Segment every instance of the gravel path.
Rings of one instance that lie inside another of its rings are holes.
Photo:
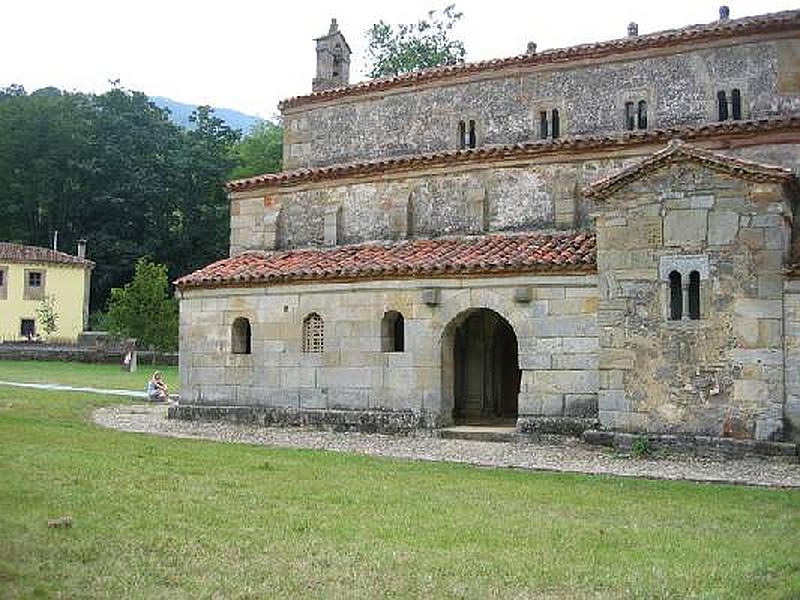
[[[573,472],[675,480],[679,479],[703,482],[724,482],[762,486],[800,488],[800,464],[778,459],[754,458],[726,461],[684,456],[654,459],[634,459],[622,456],[606,448],[592,447],[573,439],[540,443],[503,443],[442,439],[428,436],[400,437],[374,434],[340,433],[294,428],[290,429],[172,420],[166,418],[166,405],[127,405],[98,409],[94,415],[95,422],[101,426],[133,432],[290,448],[305,448],[416,460],[457,462],[489,467],[505,467],[536,470]]]

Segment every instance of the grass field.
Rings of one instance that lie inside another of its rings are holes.
[[[534,597],[669,598],[800,598],[800,493],[742,487],[474,468],[466,466],[420,463],[320,452],[275,449],[122,433],[98,428],[87,421],[93,407],[120,400],[75,393],[0,388],[0,597],[199,598],[333,597],[444,598]],[[74,521],[71,529],[48,529],[47,520],[68,514]]]
[[[177,367],[161,365],[152,366],[140,364],[138,372],[130,373],[123,371],[120,366],[111,364],[90,364],[74,362],[39,361],[16,361],[0,360],[0,380],[31,383],[53,383],[84,387],[92,387],[104,389],[120,389],[144,391],[147,383],[154,370],[162,371],[171,393],[178,393],[180,383]]]

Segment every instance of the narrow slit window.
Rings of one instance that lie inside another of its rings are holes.
[[[553,139],[559,138],[560,134],[560,128],[559,111],[556,109],[552,109],[552,115],[551,122],[552,120],[551,134]]]
[[[474,120],[469,120],[469,127],[468,148],[476,148],[476,124]]]
[[[458,126],[458,141],[459,149],[464,149],[466,146],[466,126],[465,122],[461,119]]]
[[[691,271],[689,277],[688,303],[689,319],[696,320],[700,319],[700,276],[698,271]]]
[[[635,130],[635,128],[634,102],[625,102],[625,128],[630,131]]]
[[[719,121],[724,121],[728,120],[728,109],[727,96],[725,91],[721,90],[717,92],[718,118]]]
[[[640,100],[638,104],[637,119],[637,123],[638,129],[647,129],[647,121],[648,123],[647,114],[647,102],[644,100]]]
[[[669,275],[670,301],[670,320],[681,320],[683,311],[682,285],[680,272],[672,271]]]
[[[404,352],[404,319],[401,313],[394,311],[389,311],[383,316],[382,327],[382,352]]]
[[[540,139],[547,139],[549,136],[549,125],[548,116],[546,111],[540,111]]]
[[[232,327],[231,350],[233,354],[251,354],[251,328],[249,320],[240,316],[234,320]]]
[[[739,89],[732,89],[731,92],[731,114],[733,120],[742,120],[741,94]]]
[[[303,353],[319,353],[323,352],[324,346],[324,323],[322,317],[316,313],[311,313],[305,317],[303,324]]]

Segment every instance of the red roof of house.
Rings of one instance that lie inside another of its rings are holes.
[[[676,139],[671,141],[665,148],[638,162],[627,167],[608,177],[596,181],[582,191],[585,196],[600,199],[606,198],[620,188],[657,170],[677,163],[692,162],[702,165],[712,170],[750,181],[762,182],[795,183],[797,178],[791,169],[744,160],[693,146]]]
[[[95,262],[62,252],[56,251],[48,248],[0,242],[0,261],[6,262],[23,263],[40,263],[74,265],[89,267],[93,267]]]
[[[587,232],[549,234],[539,233],[513,234],[494,234],[471,237],[424,239],[395,242],[375,242],[334,247],[277,251],[251,251],[219,261],[175,281],[179,288],[239,287],[294,282],[388,278],[431,277],[479,274],[483,275],[540,272],[595,272],[595,234]]]
[[[525,67],[556,63],[561,64],[579,60],[602,58],[617,54],[678,45],[685,43],[701,43],[720,39],[790,30],[800,27],[800,11],[793,10],[730,20],[720,20],[709,23],[692,25],[682,28],[559,49],[548,50],[534,54],[524,54],[506,58],[438,67],[375,80],[366,81],[347,86],[286,99],[278,105],[281,110],[346,96],[364,95],[373,92],[402,87],[412,87],[418,84],[436,80],[452,79],[469,74],[496,71],[514,67]]]
[[[498,160],[514,160],[563,153],[572,153],[584,151],[609,150],[638,145],[665,143],[674,138],[696,141],[734,136],[770,133],[800,132],[800,116],[790,116],[744,121],[735,121],[624,133],[611,136],[576,136],[562,139],[486,147],[380,159],[312,168],[304,168],[256,176],[232,181],[227,184],[228,191],[233,192],[290,185],[348,177],[367,176],[405,170],[411,168],[424,168]]]

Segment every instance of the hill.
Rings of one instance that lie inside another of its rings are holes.
[[[190,127],[189,117],[196,108],[197,105],[189,104],[176,101],[169,98],[158,96],[153,96],[149,99],[159,107],[170,109],[172,122],[184,127]],[[230,127],[241,130],[246,134],[250,132],[255,125],[259,123],[262,119],[256,116],[246,114],[233,109],[213,107],[216,115],[224,120]]]

